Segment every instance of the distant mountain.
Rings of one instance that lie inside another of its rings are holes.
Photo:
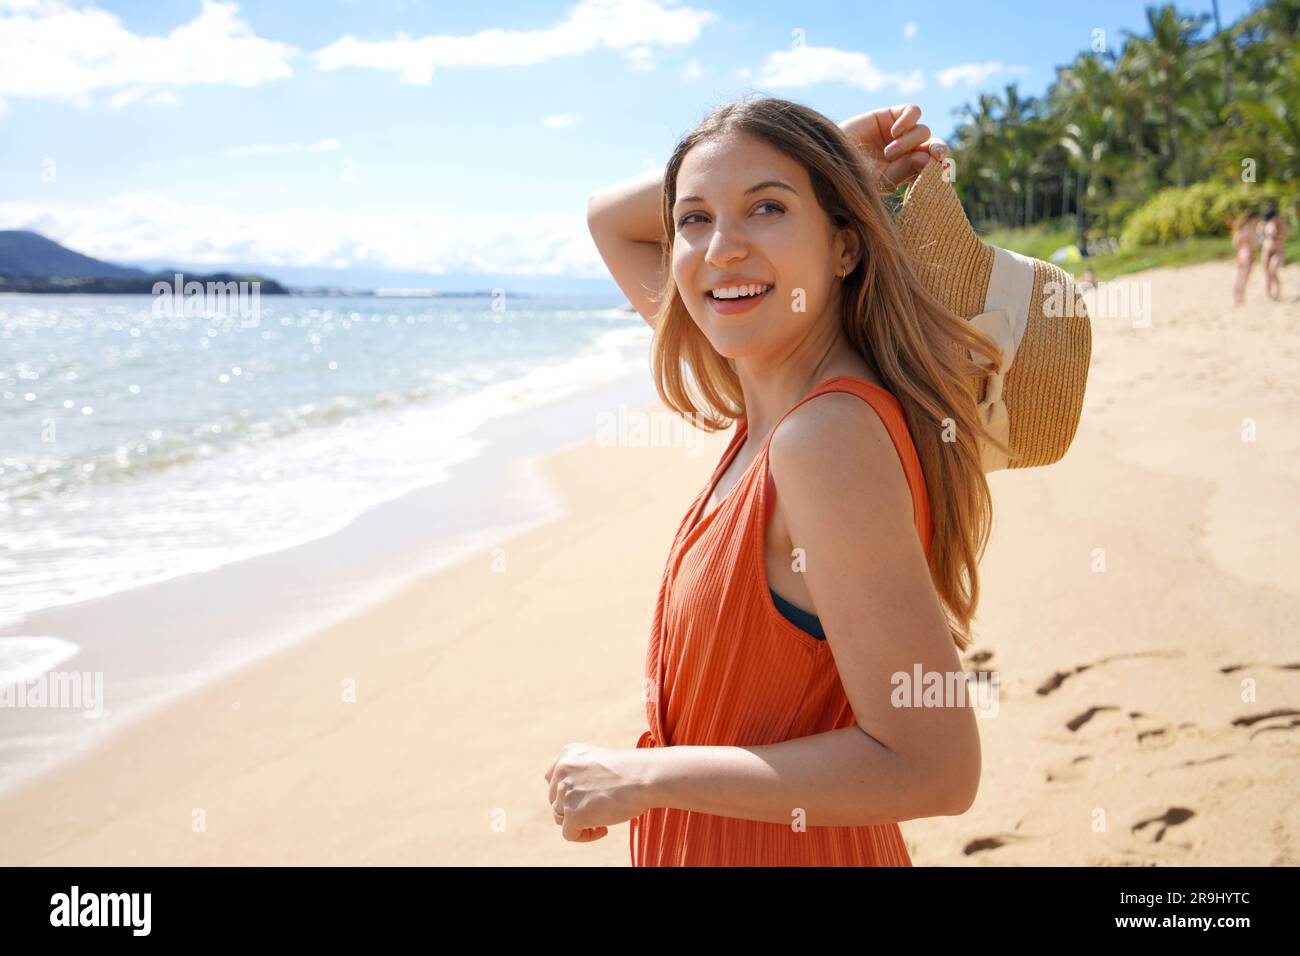
[[[0,276],[19,278],[142,278],[148,274],[142,270],[120,266],[92,258],[69,249],[35,232],[23,230],[0,231]]]
[[[150,293],[153,281],[173,281],[175,272],[181,272],[185,280],[216,281],[231,279],[261,282],[260,292],[273,295],[288,290],[279,283],[288,282],[305,294],[309,291],[370,294],[371,290],[387,288],[433,288],[443,295],[485,295],[495,289],[506,289],[510,295],[587,298],[620,302],[626,298],[610,277],[543,276],[501,273],[442,273],[395,271],[366,267],[340,269],[294,266],[276,266],[279,282],[266,278],[256,263],[233,262],[223,265],[219,276],[208,274],[213,265],[161,260],[138,261],[129,267],[106,262],[75,252],[35,232],[23,230],[0,231],[0,292],[83,292]]]
[[[152,294],[155,281],[175,282],[175,269],[151,271],[116,265],[78,253],[35,232],[24,230],[0,231],[0,292]],[[259,294],[287,294],[288,290],[274,280],[255,274],[224,272],[213,274],[183,272],[183,282],[258,282]]]

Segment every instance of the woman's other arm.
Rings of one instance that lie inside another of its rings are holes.
[[[590,233],[601,256],[615,281],[642,318],[653,328],[665,275],[665,238],[662,225],[662,211],[664,166],[593,192],[588,199],[587,221]]]
[[[929,816],[962,814],[971,806],[979,786],[981,756],[977,720],[962,667],[933,584],[914,523],[912,496],[888,431],[876,413],[855,396],[829,395],[796,409],[774,433],[769,454],[772,478],[781,491],[777,499],[795,544],[805,550],[808,586],[857,725],[764,746],[674,746],[645,750],[647,804],[787,824],[800,808],[808,826],[875,825]],[[962,698],[943,696],[922,706],[899,705],[896,680],[911,682],[919,669],[924,680],[941,678],[944,689],[963,684]]]

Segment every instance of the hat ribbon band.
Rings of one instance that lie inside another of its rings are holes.
[[[970,323],[993,340],[1001,352],[1000,364],[988,374],[983,400],[978,403],[977,410],[983,426],[991,435],[1004,444],[1009,444],[1009,413],[1002,395],[1004,379],[1011,366],[1016,346],[1014,324],[1005,309],[999,309],[975,315],[969,319]],[[1008,467],[1009,461],[1007,456],[991,444],[980,441],[983,471],[987,472]],[[991,368],[986,359],[971,352],[971,359],[987,369]]]

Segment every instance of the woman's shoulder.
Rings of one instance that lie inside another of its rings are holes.
[[[885,401],[865,401],[857,394],[836,391],[821,394],[793,409],[773,431],[768,456],[771,481],[781,488],[788,512],[795,501],[804,520],[839,520],[849,502],[893,503],[887,506],[910,526],[917,496],[925,493],[915,453],[900,414]]]
[[[827,391],[794,408],[774,429],[770,444],[769,459],[775,478],[781,470],[799,469],[814,474],[846,473],[850,476],[900,463],[900,454],[912,451],[906,423],[897,400],[885,390],[862,387],[847,391]]]
[[[835,382],[834,388],[825,388],[787,413],[773,433],[773,445],[784,434],[783,444],[809,440],[825,442],[860,434],[864,426],[880,435],[891,433],[900,424],[906,427],[901,405],[892,393],[871,378],[853,375],[828,379],[823,385]]]

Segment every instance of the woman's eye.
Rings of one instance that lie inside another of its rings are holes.
[[[755,209],[762,209],[766,207],[772,207],[780,212],[785,212],[784,208],[778,203],[774,201],[763,201]],[[693,213],[685,216],[677,223],[679,228],[692,223],[689,222],[695,217],[703,214],[699,213]]]

